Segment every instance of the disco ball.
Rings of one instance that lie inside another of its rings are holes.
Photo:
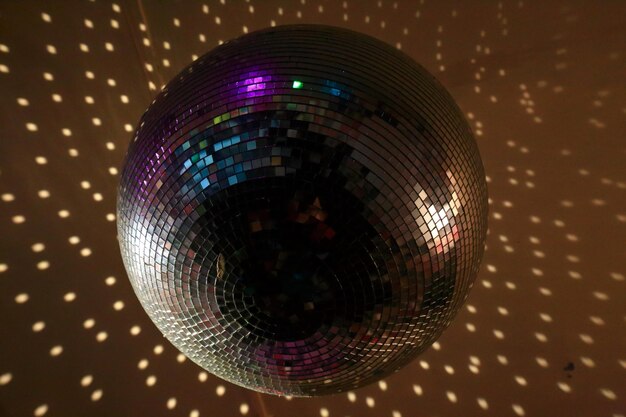
[[[471,131],[454,101],[434,77],[403,53],[378,40],[345,29],[299,24],[262,30],[225,43],[192,63],[170,82],[144,113],[127,154],[118,196],[118,230],[122,256],[136,294],[155,325],[184,354],[211,373],[239,385],[262,392],[282,395],[313,396],[355,389],[396,371],[435,341],[462,305],[477,273],[484,248],[487,224],[487,193],[483,167]]]

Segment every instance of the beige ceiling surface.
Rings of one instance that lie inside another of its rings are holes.
[[[626,416],[626,88],[626,2],[622,1],[300,1],[68,1],[0,2],[0,349],[0,416],[99,416],[280,417],[552,416]],[[456,98],[474,130],[486,168],[490,197],[490,233],[481,272],[465,307],[437,343],[413,363],[388,379],[351,393],[311,399],[287,399],[257,394],[219,380],[184,358],[159,334],[137,302],[122,265],[116,240],[115,199],[120,165],[137,120],[161,86],[187,64],[223,41],[260,28],[290,23],[322,23],[356,29],[395,45],[435,74]]]

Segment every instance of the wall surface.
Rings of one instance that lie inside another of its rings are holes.
[[[327,416],[563,416],[616,417],[626,415],[626,296],[626,90],[624,86],[626,55],[626,1],[557,0],[449,1],[266,0],[236,1],[28,1],[0,1],[0,360],[0,416],[254,416],[258,417]],[[436,75],[458,101],[474,130],[486,167],[490,196],[490,233],[481,272],[464,309],[436,344],[405,369],[386,380],[351,393],[312,399],[287,399],[257,394],[221,381],[183,358],[157,331],[140,306],[127,279],[116,242],[115,202],[119,168],[137,120],[162,85],[190,62],[223,41],[260,28],[291,23],[322,23],[350,28],[372,35],[400,48]]]

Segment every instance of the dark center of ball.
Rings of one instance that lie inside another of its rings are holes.
[[[271,186],[278,179],[254,181],[254,187],[233,187],[226,197],[218,197],[213,201],[211,212],[215,222],[210,239],[218,242],[219,254],[214,271],[220,309],[226,320],[235,321],[258,337],[268,340],[285,341],[303,340],[328,331],[332,326],[347,329],[355,322],[359,322],[382,301],[383,288],[373,287],[371,272],[385,267],[375,265],[368,247],[372,235],[376,236],[356,205],[362,204],[348,193],[330,187],[306,191],[306,186],[282,184],[280,188]],[[247,201],[247,206],[234,215],[227,207],[235,207],[232,200]],[[223,210],[228,216],[215,216]],[[354,300],[366,300],[362,304]]]
[[[234,294],[235,298],[242,297],[246,309],[252,314],[258,314],[261,322],[274,332],[274,338],[278,340],[291,340],[305,338],[311,335],[323,324],[324,318],[333,317],[335,303],[340,296],[340,292],[333,283],[334,278],[331,271],[324,264],[306,237],[306,227],[285,225],[278,233],[258,233],[263,236],[255,236],[254,251],[251,256],[241,267],[242,273],[234,291],[240,291],[242,295]],[[292,239],[288,235],[296,235]]]

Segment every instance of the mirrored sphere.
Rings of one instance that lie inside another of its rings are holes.
[[[478,270],[487,230],[487,187],[478,149],[469,127],[457,105],[435,78],[403,53],[374,38],[343,29],[299,24],[262,30],[225,43],[192,63],[171,81],[144,113],[128,151],[121,177],[118,201],[118,232],[122,256],[135,292],[147,313],[167,339],[194,362],[219,377],[257,391],[281,395],[308,396],[347,391],[379,379],[401,368],[434,342],[453,319],[468,294]]]

